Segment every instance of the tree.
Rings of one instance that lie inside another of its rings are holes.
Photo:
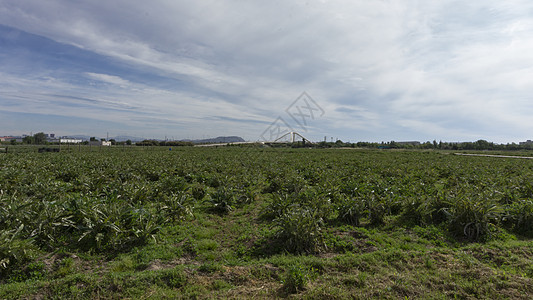
[[[26,144],[32,144],[33,142],[33,136],[25,136],[23,139],[23,143]]]
[[[90,137],[90,141],[97,141],[96,137]]]
[[[136,145],[141,146],[158,146],[160,145],[158,141],[156,140],[143,140],[142,142],[138,143],[136,143]]]
[[[391,141],[386,143],[385,142],[385,147],[388,148],[399,148],[399,146],[395,141]]]
[[[473,144],[475,144],[475,148],[479,150],[487,150],[491,149],[489,142],[485,140],[480,139]]]
[[[126,142],[126,145],[132,145],[132,141],[128,139]]]
[[[45,144],[46,142],[46,135],[42,132],[38,132],[40,133],[36,133],[33,137],[33,143],[36,144]]]

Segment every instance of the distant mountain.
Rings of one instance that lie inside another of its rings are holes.
[[[110,139],[114,139],[118,142],[130,140],[133,142],[143,141],[144,139],[139,137],[129,136],[117,136],[115,137],[110,137]]]
[[[75,139],[79,139],[84,141],[88,141],[90,138],[90,136],[82,135],[68,135],[69,138]],[[60,137],[56,135],[56,138],[58,138]]]
[[[246,141],[242,138],[237,136],[221,136],[219,137],[206,139],[192,140],[182,140],[192,142],[196,144],[200,144],[217,143],[231,143],[240,142],[244,142]]]

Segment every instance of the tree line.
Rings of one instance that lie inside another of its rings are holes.
[[[317,147],[330,148],[336,147],[365,148],[390,149],[427,149],[450,150],[533,150],[533,143],[519,144],[513,143],[499,144],[480,139],[474,142],[444,142],[435,140],[432,142],[429,141],[421,143],[397,142],[393,141],[387,142],[356,142],[352,143],[339,140],[335,142],[321,142],[317,144]]]
[[[356,148],[396,149],[427,149],[450,150],[533,150],[533,143],[516,144],[516,143],[499,144],[481,139],[474,142],[446,142],[433,140],[420,143],[414,142],[398,142],[394,141],[384,142],[344,142],[340,139],[335,142],[328,142],[324,141],[314,144],[298,142],[287,145],[293,147],[337,148],[341,147]],[[193,146],[193,142],[183,141],[161,141],[150,139],[138,142],[134,145],[141,146]],[[42,131],[31,136],[25,136],[22,141],[22,144],[33,144],[38,145],[55,144],[55,143],[47,141],[47,137]],[[110,138],[111,145],[130,145],[134,144],[131,140],[123,141],[117,141]],[[13,145],[18,144],[14,139],[8,142]],[[96,137],[92,137],[90,141],[97,141]],[[89,144],[89,141],[84,141],[82,144]]]

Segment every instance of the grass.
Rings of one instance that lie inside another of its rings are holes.
[[[0,299],[35,298],[95,299],[136,298],[329,298],[333,299],[372,298],[396,299],[401,298],[493,298],[527,299],[533,292],[533,244],[530,233],[531,188],[526,184],[533,174],[533,162],[512,160],[445,155],[438,152],[295,149],[264,149],[232,147],[215,149],[180,148],[175,151],[123,151],[119,149],[97,152],[47,153],[21,153],[0,155],[0,262]]]

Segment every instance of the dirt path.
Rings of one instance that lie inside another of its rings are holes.
[[[533,159],[533,157],[516,156],[498,155],[480,154],[472,154],[458,153],[454,153],[454,155],[472,156],[490,157],[508,158],[512,158],[529,159]]]

